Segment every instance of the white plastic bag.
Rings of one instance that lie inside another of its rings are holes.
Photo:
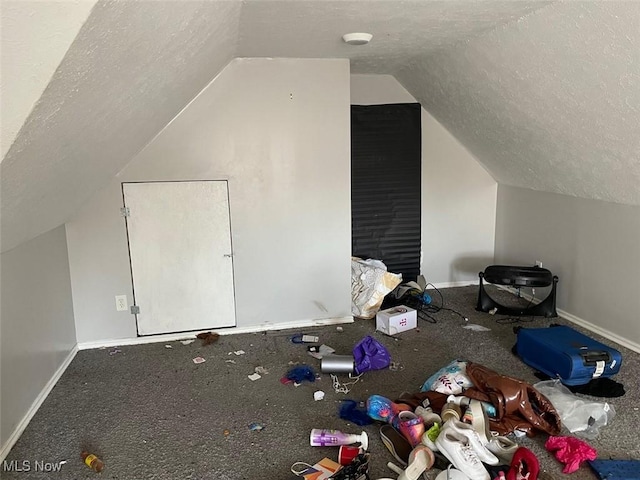
[[[352,314],[357,317],[362,318],[369,319],[374,317],[382,304],[384,297],[396,287],[402,280],[402,275],[388,272],[384,263],[378,260],[363,260],[357,257],[352,257],[351,268],[352,304]]]
[[[558,380],[549,380],[536,383],[533,387],[550,400],[560,416],[563,424],[569,431],[577,437],[589,439],[595,439],[599,433],[599,428],[608,425],[612,420],[615,415],[615,411],[613,407],[607,403],[603,403],[584,400],[574,394]]]

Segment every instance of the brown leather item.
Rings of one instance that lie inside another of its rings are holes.
[[[552,435],[559,435],[561,428],[561,421],[560,416],[549,400],[531,385],[523,381],[499,374],[479,364],[468,362],[466,369],[467,375],[474,386],[465,390],[463,395],[477,400],[489,402],[495,406],[497,413],[497,418],[490,421],[490,428],[502,435],[506,435],[516,429],[525,431],[528,436],[534,436],[537,429]]]

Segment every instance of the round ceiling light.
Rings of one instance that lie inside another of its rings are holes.
[[[344,42],[350,45],[364,45],[369,43],[372,38],[372,34],[366,33],[348,33],[343,36]]]

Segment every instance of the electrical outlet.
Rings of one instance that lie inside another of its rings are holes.
[[[535,263],[536,266],[540,268],[544,267],[543,266],[543,265],[542,261],[538,260],[536,260]]]
[[[115,295],[116,306],[116,310],[119,311],[126,311],[128,308],[127,296],[125,295],[117,295],[116,297]]]

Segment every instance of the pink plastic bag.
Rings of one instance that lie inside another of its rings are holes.
[[[565,465],[562,473],[569,474],[579,469],[580,463],[586,460],[594,460],[598,457],[595,449],[585,442],[574,437],[550,436],[545,443],[545,448],[552,453],[554,452],[557,459]]]

